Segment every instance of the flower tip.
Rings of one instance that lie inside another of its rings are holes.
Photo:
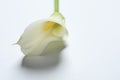
[[[14,43],[11,45],[18,45],[18,43]]]

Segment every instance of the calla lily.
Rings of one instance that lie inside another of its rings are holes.
[[[39,20],[34,22],[27,27],[22,35],[18,41],[17,44],[20,45],[22,52],[26,55],[42,55],[44,51],[49,50],[45,48],[49,47],[49,49],[54,49],[52,48],[53,46],[60,47],[61,43],[64,43],[64,39],[68,32],[67,31],[65,27],[65,20],[62,14],[60,12],[59,14],[58,5],[58,0],[55,0],[55,12],[47,19],[43,20]],[[55,43],[54,45],[50,45],[54,43]]]

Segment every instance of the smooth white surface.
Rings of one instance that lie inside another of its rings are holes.
[[[21,66],[22,60],[24,56],[20,50],[18,46],[15,46],[11,44],[15,43],[23,32],[27,25],[34,21],[41,19],[47,18],[52,12],[53,10],[53,0],[0,0],[0,64],[0,80],[120,80],[120,4],[119,6],[120,2],[119,0],[60,0],[60,9],[63,14],[66,18],[66,22],[67,28],[69,31],[68,46],[63,52],[61,56],[61,60],[59,61],[58,65],[52,68],[41,69],[41,68],[37,69],[33,69],[25,68]]]

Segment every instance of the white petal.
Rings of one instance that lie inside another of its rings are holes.
[[[55,29],[53,27],[53,30],[51,27],[49,28],[49,25],[46,29],[45,27],[45,31],[44,29],[45,25],[44,27],[45,24],[48,20],[44,21],[37,21],[29,25],[26,29],[17,43],[21,46],[21,48],[22,52],[26,55],[39,55],[43,54],[43,52],[48,45],[52,42],[57,41],[63,41],[64,36],[67,32],[67,30],[62,26],[61,26],[61,30],[60,28],[61,31],[57,31],[55,30],[57,29],[58,30],[57,28]],[[60,25],[63,25],[64,24],[60,24]],[[51,31],[50,29],[51,29],[52,29],[52,32]]]

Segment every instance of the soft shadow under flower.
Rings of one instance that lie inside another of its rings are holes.
[[[66,44],[62,41],[57,42],[59,41],[55,42],[53,42],[48,45],[45,49],[42,54],[44,55],[38,56],[25,56],[22,61],[22,67],[30,68],[35,69],[39,69],[37,68],[42,69],[54,68],[55,67],[60,63],[62,55],[61,57],[61,55],[62,51],[66,48]],[[56,45],[56,43],[58,44],[60,45]]]

